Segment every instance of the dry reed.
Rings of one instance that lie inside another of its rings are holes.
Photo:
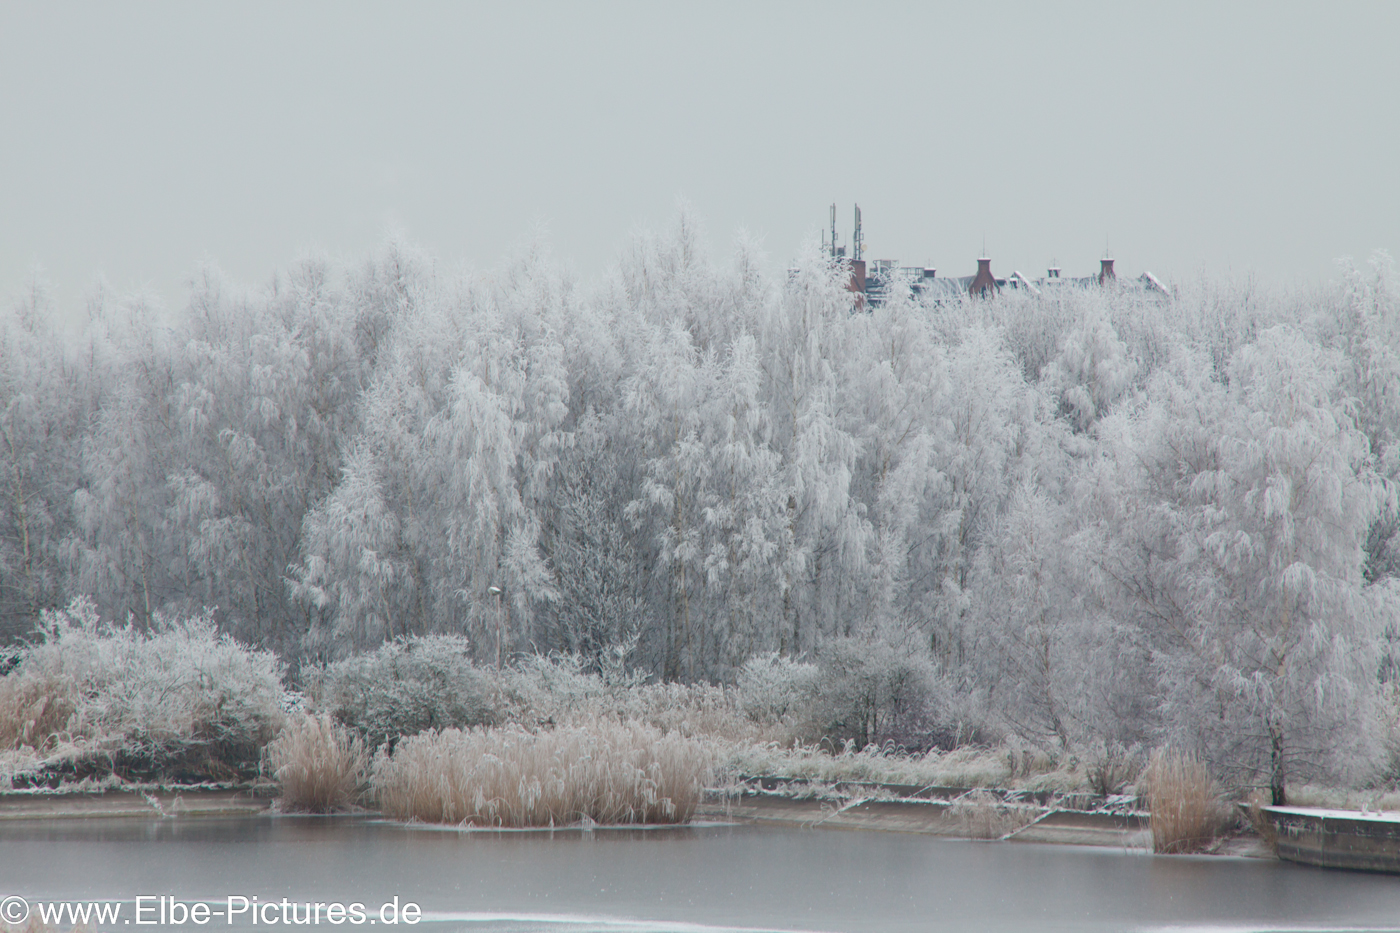
[[[1277,854],[1277,830],[1271,818],[1262,809],[1270,803],[1270,799],[1262,792],[1255,790],[1245,799],[1244,814],[1251,827],[1264,843],[1269,850]]]
[[[977,839],[998,839],[1033,822],[1043,811],[1036,807],[1008,804],[989,791],[972,791],[957,798],[949,808],[946,817],[957,825],[959,835]]]
[[[601,824],[679,823],[688,820],[699,802],[715,758],[709,743],[675,733],[667,734],[644,724],[599,722],[587,727],[563,727],[536,734],[517,727],[428,732],[402,740],[392,756],[381,754],[374,763],[373,786],[380,809],[391,818],[434,823],[505,827],[563,826],[590,821]]]
[[[1204,850],[1217,837],[1225,822],[1225,808],[1221,801],[1221,790],[1205,766],[1190,754],[1168,750],[1159,750],[1153,756],[1145,777],[1154,853],[1188,853]]]
[[[334,725],[328,715],[315,716],[303,714],[290,720],[279,735],[267,748],[275,778],[282,784],[281,808],[285,810],[323,813],[347,809],[353,806],[365,778],[368,760],[362,741]]]
[[[59,733],[66,729],[76,707],[74,686],[49,673],[36,673],[22,670],[0,677],[0,748],[9,749],[28,747],[43,751],[53,746]]]

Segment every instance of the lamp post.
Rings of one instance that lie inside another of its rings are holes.
[[[488,587],[488,594],[495,596],[496,636],[496,653],[495,664],[497,671],[501,669],[503,634],[503,605],[502,600],[503,590],[499,587],[493,585]]]

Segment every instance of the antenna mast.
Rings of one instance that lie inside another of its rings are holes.
[[[855,261],[860,261],[863,247],[863,240],[861,224],[861,211],[858,205],[854,206],[854,233],[852,245],[852,259]]]
[[[836,219],[837,207],[834,201],[830,207],[831,240],[830,241],[830,258],[834,261],[837,257],[837,234]]]

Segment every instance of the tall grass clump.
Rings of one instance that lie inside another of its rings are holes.
[[[974,839],[999,839],[1033,822],[1043,811],[1035,807],[1007,803],[988,791],[980,790],[964,794],[954,801],[948,811],[947,816],[958,828],[959,834]]]
[[[267,749],[274,776],[282,786],[281,806],[282,810],[324,813],[347,809],[354,805],[365,778],[369,761],[362,740],[333,723],[328,715],[315,716],[303,713],[291,719]]]
[[[1146,786],[1154,853],[1188,853],[1202,851],[1216,838],[1224,826],[1226,815],[1220,788],[1205,765],[1186,753],[1163,749],[1154,754],[1144,779]]]
[[[424,733],[402,740],[392,755],[381,753],[373,766],[372,787],[381,811],[390,818],[435,823],[503,827],[563,826],[591,821],[601,824],[679,823],[689,820],[700,800],[715,759],[708,743],[641,724],[605,722],[533,733],[517,726]]]
[[[75,710],[77,698],[72,695],[71,686],[51,672],[21,669],[0,678],[0,749],[15,750],[26,747],[36,752],[45,752],[53,747]]]

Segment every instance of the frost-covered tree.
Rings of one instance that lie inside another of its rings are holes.
[[[540,649],[565,651],[584,658],[599,671],[607,664],[631,659],[643,632],[652,625],[644,580],[637,573],[640,560],[623,513],[627,502],[622,497],[621,464],[609,437],[615,430],[590,412],[577,427],[572,455],[559,465],[553,487],[553,505],[542,535],[542,546],[557,579],[559,597],[542,610]]]
[[[534,508],[568,439],[559,429],[567,413],[568,381],[562,369],[562,349],[539,309],[523,313],[487,287],[456,294],[424,267],[406,268],[398,251],[391,251],[381,275],[388,283],[365,291],[400,296],[392,327],[375,338],[376,375],[363,401],[361,430],[353,441],[357,470],[347,472],[324,506],[307,513],[306,543],[293,592],[325,615],[316,638],[361,647],[394,633],[458,632],[470,636],[480,651],[507,655],[529,644],[534,606],[554,596],[553,580],[538,548],[539,520]],[[538,268],[521,276],[550,274]]]
[[[790,657],[801,656],[842,627],[840,621],[857,599],[854,583],[865,572],[872,529],[852,494],[859,449],[858,428],[843,390],[845,335],[851,322],[852,302],[842,269],[808,246],[760,329],[769,383],[766,394],[774,448],[782,455],[780,486],[786,496],[776,543],[782,611],[774,650]]]
[[[217,608],[225,625],[246,639],[293,650],[308,627],[303,613],[286,599],[286,569],[299,558],[303,517],[328,493],[341,465],[341,444],[353,424],[367,374],[356,340],[356,311],[321,260],[305,260],[267,292],[239,295],[210,267],[197,277],[180,334],[186,340],[177,364],[180,373],[171,404],[180,432],[166,482],[171,496],[170,523],[191,598]]]
[[[775,279],[754,243],[740,237],[729,263],[710,262],[699,226],[684,212],[666,234],[638,236],[601,281],[578,284],[536,242],[491,274],[456,275],[396,240],[356,266],[306,259],[260,288],[235,287],[210,267],[195,274],[188,302],[173,315],[98,290],[84,338],[68,343],[46,325],[50,305],[37,284],[8,313],[0,339],[0,632],[19,637],[40,610],[90,593],[105,617],[148,625],[161,612],[208,616],[238,638],[302,661],[325,660],[410,636],[450,635],[473,664],[557,650],[610,676],[746,682],[772,674],[852,701],[824,723],[860,740],[934,725],[952,706],[1053,750],[1142,741],[1185,741],[1235,778],[1277,787],[1313,774],[1360,777],[1370,762],[1373,699],[1400,671],[1394,590],[1400,559],[1400,370],[1395,276],[1384,256],[1333,285],[1278,295],[1249,282],[1188,282],[1169,299],[1116,288],[1005,294],[987,301],[917,300],[895,287],[878,308],[854,300],[846,267],[809,246]]]
[[[168,524],[170,492],[166,482],[171,466],[173,424],[168,404],[173,383],[168,331],[156,322],[154,309],[140,297],[92,322],[92,359],[106,370],[99,377],[102,395],[90,428],[82,439],[82,473],[72,499],[74,530],[62,546],[76,592],[94,594],[100,613],[108,619],[135,619],[140,626],[149,626],[156,611],[182,596],[175,570]]]
[[[44,609],[56,606],[62,598],[63,571],[61,542],[71,533],[71,495],[78,484],[83,431],[92,408],[89,374],[51,324],[55,311],[45,280],[36,272],[21,298],[0,319],[0,639],[6,640],[26,634]]]
[[[1100,308],[1094,307],[1087,316],[1072,327],[1062,341],[1059,353],[1042,374],[1041,380],[1048,394],[1057,399],[1062,413],[1077,431],[1087,431],[1122,399],[1133,386],[1138,369],[1126,346]]]
[[[1056,503],[1040,489],[1028,485],[1020,487],[980,553],[973,573],[970,633],[972,666],[963,688],[979,695],[994,720],[1022,738],[1057,753],[1077,751],[1099,741],[1127,746],[1150,739],[1156,693],[1146,638],[1139,629],[1112,614],[1081,567],[1082,553],[1074,547],[1076,522],[1071,503]]]
[[[1391,256],[1380,250],[1371,258],[1369,275],[1349,263],[1344,263],[1344,293],[1329,324],[1336,329],[1336,342],[1350,365],[1343,368],[1343,387],[1355,398],[1357,424],[1369,441],[1377,472],[1386,479],[1387,496],[1369,531],[1366,544],[1366,576],[1370,582],[1400,578],[1400,446],[1400,284]]]
[[[1362,544],[1381,500],[1381,486],[1371,467],[1366,439],[1356,426],[1349,402],[1336,393],[1341,360],[1288,326],[1276,326],[1236,352],[1229,366],[1229,385],[1216,382],[1195,357],[1184,357],[1172,377],[1159,379],[1126,434],[1120,456],[1133,485],[1120,486],[1103,507],[1121,525],[1098,552],[1099,570],[1117,584],[1122,599],[1151,640],[1162,697],[1163,726],[1171,739],[1195,744],[1210,761],[1244,781],[1266,784],[1281,804],[1290,780],[1325,775],[1355,778],[1373,762],[1378,624],[1385,614],[1384,592],[1364,586]]]

